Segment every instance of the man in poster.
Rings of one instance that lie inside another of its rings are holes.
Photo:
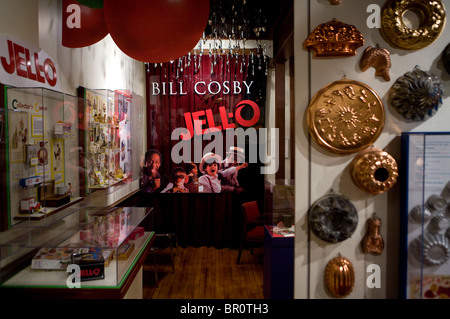
[[[161,165],[161,155],[159,151],[154,149],[146,151],[144,162],[143,172],[143,176],[141,182],[141,188],[144,193],[156,193],[160,192],[161,188],[161,176],[159,172],[159,169]]]

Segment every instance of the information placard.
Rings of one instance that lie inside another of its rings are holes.
[[[402,263],[403,273],[402,281],[404,297],[410,299],[448,298],[450,294],[450,227],[450,216],[448,206],[450,202],[450,133],[444,132],[435,132],[431,133],[402,133],[402,158],[404,158],[403,175],[402,230]]]

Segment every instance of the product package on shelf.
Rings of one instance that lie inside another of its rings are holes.
[[[134,250],[135,246],[134,243],[126,243],[128,244],[123,244],[117,251],[117,255],[119,260],[127,260],[131,254]]]
[[[80,232],[80,240],[91,243],[96,246],[107,247],[117,247],[125,240],[129,231],[128,218],[129,220],[129,214],[120,208],[116,208],[109,211],[100,212],[89,217],[88,225],[86,229]]]
[[[70,194],[55,194],[55,181],[51,180],[42,184],[38,189],[38,201],[42,203],[46,207],[59,207],[66,204],[70,202]]]
[[[128,237],[129,240],[136,240],[144,235],[144,228],[142,227],[136,227],[131,233]]]
[[[114,255],[114,249],[110,248],[93,247],[95,248],[92,248],[101,251],[102,257],[103,255],[104,265],[106,267],[108,267],[113,259]],[[65,246],[66,247],[74,247],[72,248],[81,247],[88,247],[92,245],[92,242],[81,240],[77,242],[75,242]],[[75,249],[76,252],[80,251],[80,249]],[[86,252],[86,249],[83,251]]]
[[[71,255],[71,260],[72,264],[77,264],[80,268],[80,280],[83,281],[91,280],[104,279],[105,278],[104,267],[104,262],[103,253],[102,249],[98,248],[89,248],[88,251],[84,251],[80,253],[75,253]]]
[[[107,267],[108,267],[114,256],[113,250],[111,249],[103,249],[102,252],[103,257],[104,261],[104,266]]]
[[[59,248],[41,248],[32,260],[31,269],[56,270],[65,270],[71,262],[71,254],[76,253],[88,252],[88,248],[80,248],[64,247]]]
[[[37,202],[35,197],[29,197],[27,198],[21,199],[20,204],[20,212],[23,213],[33,213],[39,209],[41,205],[39,202]]]

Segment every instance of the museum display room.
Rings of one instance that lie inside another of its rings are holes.
[[[146,2],[130,1],[126,11],[115,1],[0,1],[0,164],[0,290],[14,296],[61,298],[143,298],[144,263],[161,235],[175,238],[179,247],[210,247],[235,251],[238,267],[245,267],[240,256],[251,253],[249,240],[263,247],[263,294],[265,299],[400,299],[447,298],[450,294],[450,151],[448,117],[450,66],[449,24],[445,20],[450,1],[375,0],[243,1],[214,0]]]

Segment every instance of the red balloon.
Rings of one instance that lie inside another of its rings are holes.
[[[209,0],[154,0],[150,1],[134,0],[106,0],[104,4],[104,11],[105,21],[110,34],[116,44],[125,54],[139,61],[155,63],[169,62],[185,55],[194,48],[200,39],[207,25],[209,14]]]
[[[108,33],[104,18],[103,9],[92,9],[84,5],[80,5],[77,1],[67,0],[63,0],[62,13],[62,45],[71,48],[79,48],[91,45],[96,43],[105,37]]]

